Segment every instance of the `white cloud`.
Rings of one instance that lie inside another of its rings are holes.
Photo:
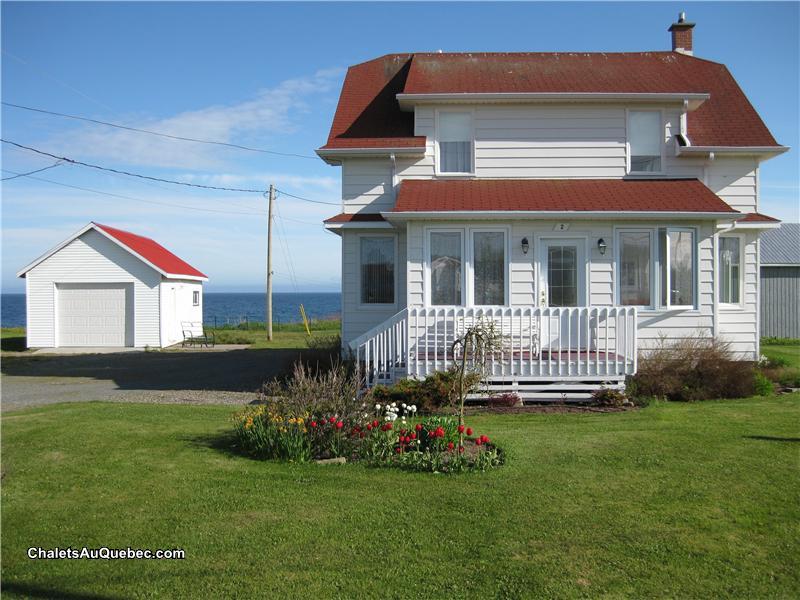
[[[263,139],[271,135],[291,134],[297,130],[300,115],[309,112],[314,97],[326,94],[337,88],[342,74],[342,69],[319,70],[311,76],[286,80],[271,88],[262,90],[252,99],[229,105],[217,105],[186,111],[169,117],[129,120],[123,125],[179,136],[256,146],[265,145]],[[219,147],[172,140],[98,125],[89,125],[54,136],[46,142],[46,148],[51,149],[57,154],[104,159],[105,163],[116,163],[174,168],[218,168],[231,158],[231,152],[225,149],[224,159]]]

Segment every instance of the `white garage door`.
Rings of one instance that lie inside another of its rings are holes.
[[[58,284],[58,345],[64,347],[91,346],[111,346],[121,347],[126,345],[126,284],[101,284],[82,283],[78,284]]]

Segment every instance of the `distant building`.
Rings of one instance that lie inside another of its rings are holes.
[[[761,333],[762,337],[800,338],[800,223],[784,223],[778,228],[761,233],[761,265],[760,270],[761,292]]]
[[[194,327],[202,328],[202,283],[208,279],[205,275],[151,239],[104,225],[92,222],[21,270],[17,275],[26,279],[27,347],[166,347],[183,340],[183,330]]]

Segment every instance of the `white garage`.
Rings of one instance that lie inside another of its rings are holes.
[[[26,279],[27,309],[27,347],[167,347],[183,340],[183,330],[190,329],[196,334],[202,329],[202,286],[206,276],[150,238],[96,223],[91,223],[20,271],[17,275]]]

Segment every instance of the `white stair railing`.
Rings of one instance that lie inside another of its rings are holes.
[[[354,354],[357,367],[363,370],[363,376],[368,387],[381,383],[391,383],[395,381],[399,370],[404,369],[407,363],[408,351],[407,309],[403,309],[388,320],[371,329],[350,342],[349,346]]]

